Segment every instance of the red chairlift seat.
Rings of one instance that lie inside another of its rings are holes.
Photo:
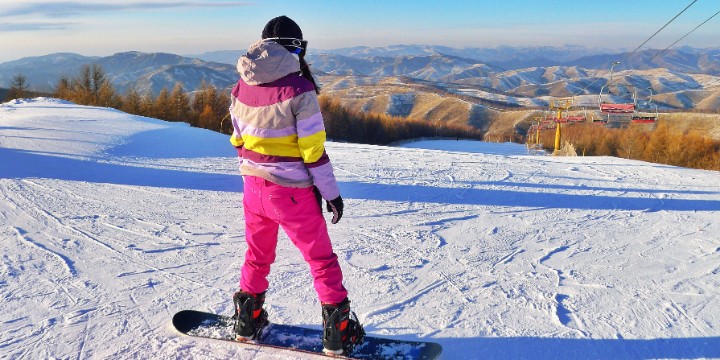
[[[601,103],[600,106],[601,112],[604,114],[630,114],[634,113],[635,109],[635,104],[621,104],[605,103]]]

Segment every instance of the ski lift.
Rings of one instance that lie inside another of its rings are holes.
[[[534,150],[541,149],[540,138],[540,130],[542,129],[541,125],[543,117],[539,116],[535,116],[533,121],[528,131],[527,135],[528,143],[528,148]]]
[[[656,122],[659,114],[657,105],[652,103],[652,89],[648,88],[650,95],[646,101],[641,112],[638,105],[634,114],[631,121],[634,123],[648,124],[652,124]],[[636,97],[635,103],[638,104]]]
[[[610,77],[609,81],[602,87],[598,99],[600,113],[607,115],[606,123],[610,121],[611,115],[631,115],[635,113],[636,102],[633,96],[633,103],[612,103],[603,101],[603,91],[607,88],[609,95],[611,86],[616,86],[613,78],[615,65],[619,64],[619,61],[614,61],[611,66]]]
[[[588,107],[595,108],[594,102],[590,103],[586,102],[584,98],[580,97],[577,101],[574,102],[574,107],[581,108],[575,112],[579,114],[568,116],[568,122],[574,123],[587,122],[595,122],[596,120],[594,115],[595,111],[594,110],[588,111]],[[581,112],[581,114],[578,113]]]
[[[595,120],[593,113],[591,111],[588,118],[588,110],[584,103],[582,110],[583,112],[584,121],[593,123]]]
[[[553,115],[546,115],[539,125],[541,129],[545,130],[550,129],[555,129],[557,124]]]
[[[562,98],[554,99],[550,100],[549,108],[553,113],[553,120],[557,123],[566,123],[571,121],[569,114],[569,110],[574,106],[575,101],[573,97],[569,97],[567,98]]]

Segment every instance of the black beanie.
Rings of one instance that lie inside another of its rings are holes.
[[[303,35],[301,30],[297,23],[288,17],[283,15],[272,19],[267,23],[262,32],[262,39],[273,38],[286,38],[303,39]]]

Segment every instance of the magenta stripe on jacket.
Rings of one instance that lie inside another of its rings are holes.
[[[314,183],[308,179],[308,170],[302,162],[255,162],[246,158],[244,161],[242,166],[251,169],[280,177],[285,181],[289,181],[305,185],[301,187],[309,187]],[[249,173],[248,175],[253,175],[253,173]],[[268,180],[273,181],[273,179],[269,179]]]
[[[324,152],[320,158],[315,162],[311,163],[308,163],[304,164],[306,165],[308,169],[321,166],[330,162],[329,156],[328,156],[326,152]]]
[[[255,107],[267,106],[291,99],[303,93],[314,90],[313,84],[296,74],[290,74],[268,84],[249,85],[240,79],[232,91],[232,95],[245,105]]]
[[[262,154],[243,148],[239,149],[239,155],[243,158],[250,160],[256,163],[269,163],[292,162],[296,162],[303,163],[302,157],[275,156]]]

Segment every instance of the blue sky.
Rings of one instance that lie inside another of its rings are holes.
[[[170,52],[180,54],[191,54],[214,50],[243,49],[258,38],[265,23],[277,15],[287,15],[299,23],[311,48],[325,49],[355,46],[381,46],[397,44],[419,44],[473,47],[544,45],[552,46],[575,45],[613,49],[634,49],[689,4],[693,0],[649,0],[601,1],[567,0],[442,1],[378,0],[363,1],[299,0],[248,1],[213,0],[89,1],[57,0],[49,1],[27,0],[0,0],[0,35],[3,45],[0,54],[0,62],[58,52],[73,52],[85,55],[102,56],[124,51]],[[664,49],[720,9],[720,0],[697,0],[691,7],[644,47]],[[700,47],[720,46],[720,14],[678,44]]]

